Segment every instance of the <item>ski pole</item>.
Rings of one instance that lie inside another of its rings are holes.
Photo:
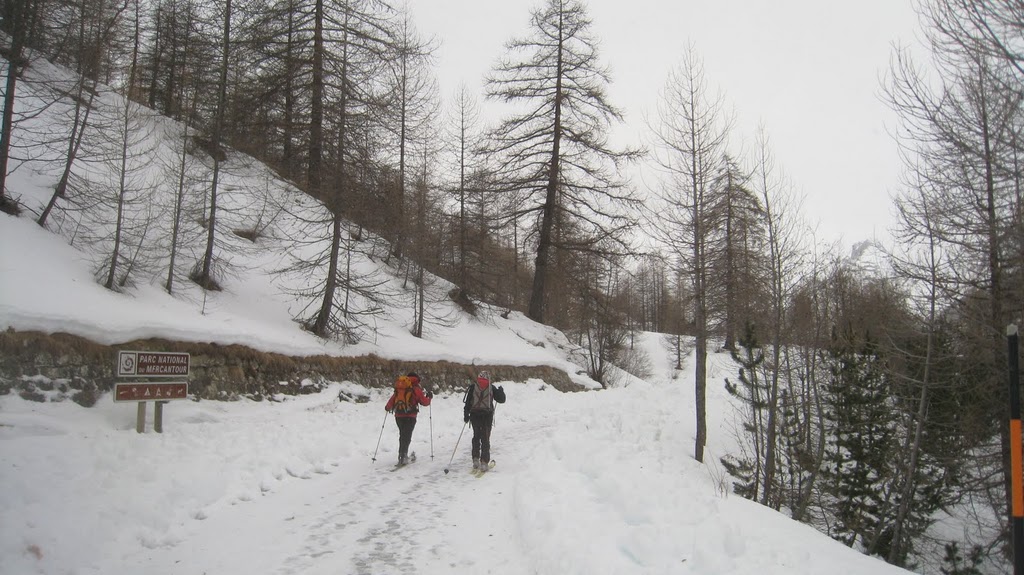
[[[385,424],[386,425],[388,413],[387,411],[385,414],[384,420],[382,423],[381,430],[375,450],[372,459],[374,463],[376,460],[376,456],[382,436]]]
[[[430,440],[431,460],[435,459],[434,458],[433,439],[432,426],[432,402],[428,412],[429,420],[430,428],[429,426],[430,432]]]
[[[454,458],[459,443],[467,425],[468,425],[468,420],[464,425],[457,441],[451,457],[448,466],[444,468],[444,473],[447,474],[449,473],[449,468]]]

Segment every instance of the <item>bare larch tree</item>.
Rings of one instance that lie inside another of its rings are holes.
[[[528,314],[534,321],[544,322],[549,266],[554,250],[593,251],[599,242],[607,247],[609,238],[618,242],[618,246],[625,249],[625,233],[636,224],[629,211],[637,202],[614,168],[639,154],[633,150],[616,151],[607,144],[610,122],[623,120],[621,112],[609,103],[605,90],[610,81],[609,73],[598,62],[597,40],[589,34],[591,24],[584,4],[578,0],[549,0],[531,14],[531,34],[507,43],[507,53],[486,81],[487,97],[519,105],[492,133],[488,150],[496,159],[503,190],[526,196],[514,211],[504,215],[509,221],[526,216],[537,223],[535,270]],[[572,222],[576,233],[558,243],[555,227],[557,222]]]

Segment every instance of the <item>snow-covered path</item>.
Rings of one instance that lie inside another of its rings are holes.
[[[592,418],[569,404],[558,410],[544,400],[553,395],[581,403],[599,394],[565,394],[527,389],[543,387],[538,381],[530,386],[509,384],[510,404],[500,407],[492,440],[494,457],[502,463],[483,478],[470,474],[469,455],[471,431],[467,426],[460,441],[461,405],[457,396],[437,397],[434,407],[420,416],[413,442],[419,458],[414,465],[394,471],[396,433],[390,415],[383,418],[384,431],[376,463],[365,457],[333,462],[306,473],[284,470],[290,477],[276,485],[261,484],[259,496],[244,494],[209,505],[180,526],[174,538],[157,545],[143,546],[96,566],[96,573],[144,573],[155,574],[240,572],[273,574],[504,573],[548,573],[554,561],[559,572],[613,573],[642,567],[653,556],[614,529],[597,529],[598,524],[615,525],[625,520],[640,526],[644,516],[657,510],[625,509],[634,502],[620,497],[632,487],[618,484],[614,474],[605,473],[608,451],[619,435],[630,437],[623,424],[634,416],[610,412],[598,416],[612,424],[596,426]],[[579,555],[606,544],[619,551],[612,562],[607,552],[581,564]],[[371,406],[326,405],[309,408],[312,412],[343,414],[353,406],[366,413]],[[568,505],[583,524],[557,511]],[[626,451],[647,452],[645,444],[631,444]],[[434,425],[434,459],[429,453],[432,418]],[[457,440],[459,444],[450,468],[448,462]],[[566,538],[580,542],[566,549]]]
[[[209,516],[186,529],[182,540],[170,548],[143,549],[100,570],[107,572],[163,574],[232,572],[278,574],[361,574],[471,572],[514,573],[504,555],[521,556],[505,506],[515,474],[497,474],[477,480],[462,466],[446,476],[437,457],[432,463],[428,456],[411,466],[392,473],[390,464],[337,467],[331,471],[287,484],[274,494],[212,510]],[[494,557],[492,565],[478,565],[482,557]],[[238,525],[246,526],[240,535]]]
[[[97,567],[96,573],[141,573],[154,574],[234,572],[276,574],[359,574],[472,572],[477,573],[531,573],[514,568],[523,558],[511,499],[520,470],[515,453],[527,450],[524,443],[505,451],[509,456],[509,467],[479,479],[469,472],[468,452],[471,430],[467,427],[448,475],[443,472],[453,451],[442,453],[440,448],[454,448],[461,422],[459,399],[438,397],[432,409],[422,413],[413,439],[418,462],[396,471],[393,465],[398,439],[392,417],[386,416],[376,463],[371,460],[372,446],[362,442],[373,434],[360,433],[357,447],[367,452],[361,457],[332,462],[311,473],[299,475],[272,488],[262,486],[260,496],[242,496],[212,505],[183,525],[174,542],[154,547],[141,547],[123,557],[115,557]],[[327,405],[316,408],[339,416],[353,406],[366,413],[371,406]],[[431,417],[447,420],[435,428],[433,461],[430,456]],[[527,438],[547,432],[522,433]]]

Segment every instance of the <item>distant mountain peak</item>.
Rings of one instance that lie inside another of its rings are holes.
[[[866,240],[852,244],[850,259],[854,261],[860,260],[863,256],[873,248],[878,248],[877,243],[873,240]]]
[[[850,268],[857,271],[866,276],[883,277],[891,275],[891,268],[886,251],[876,240],[864,240],[853,244],[849,256],[844,263]]]

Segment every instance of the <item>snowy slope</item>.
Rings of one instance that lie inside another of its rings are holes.
[[[64,135],[70,111],[66,101],[48,105],[49,88],[59,80],[70,90],[69,76],[42,60],[29,69],[19,92],[23,99],[19,109],[35,112],[15,130],[14,146],[31,147],[9,178],[8,191],[25,209],[21,218],[4,218],[0,224],[0,243],[18,248],[0,253],[0,325],[17,329],[70,333],[108,344],[153,337],[202,342],[235,343],[261,350],[296,355],[365,355],[414,360],[441,359],[465,364],[485,362],[548,365],[565,370],[583,386],[596,386],[592,380],[575,378],[576,366],[566,361],[566,350],[571,347],[562,334],[529,321],[514,312],[507,321],[496,312],[472,319],[446,297],[452,285],[435,277],[427,288],[427,323],[423,339],[410,336],[415,302],[412,283],[405,283],[403,272],[380,262],[388,247],[365,231],[352,256],[352,277],[382,282],[375,290],[389,297],[385,311],[367,319],[373,326],[355,346],[322,340],[298,328],[297,318],[308,319],[321,300],[294,296],[320,280],[316,274],[278,272],[297,261],[312,261],[329,248],[330,221],[324,207],[248,156],[232,151],[221,169],[217,253],[223,292],[204,292],[180,276],[173,297],[163,290],[169,264],[166,243],[177,179],[170,171],[179,165],[184,126],[139,107],[134,140],[138,142],[136,179],[149,182],[135,211],[155,216],[143,248],[151,259],[122,295],[109,292],[95,282],[96,270],[107,263],[110,249],[105,242],[83,240],[103,233],[85,233],[96,206],[82,206],[75,195],[59,201],[44,231],[33,223],[49,201],[61,171],[64,149],[51,143]],[[202,228],[186,215],[176,270],[182,277],[205,247]],[[206,180],[192,186],[193,203],[206,196],[212,165],[208,157],[196,151],[188,160],[193,177]],[[83,160],[77,163],[92,188],[110,191],[112,162],[98,165]],[[97,100],[94,118],[104,111],[111,116],[124,108],[124,99],[106,89]],[[255,244],[237,237],[234,230],[262,230]],[[105,213],[112,222],[115,211]]]

